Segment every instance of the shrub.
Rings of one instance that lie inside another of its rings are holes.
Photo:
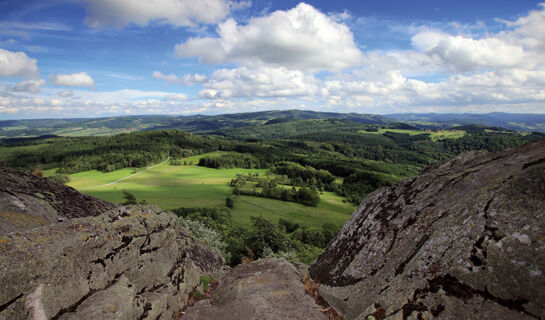
[[[65,184],[71,181],[70,177],[66,174],[56,174],[53,176],[47,178],[57,183],[61,184]]]
[[[225,254],[226,245],[222,240],[219,234],[214,230],[206,226],[203,222],[199,221],[191,220],[180,218],[179,220],[182,227],[190,231],[192,235],[196,238],[204,241],[208,245],[217,249],[223,254]]]

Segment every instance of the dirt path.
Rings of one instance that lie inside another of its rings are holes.
[[[97,186],[95,187],[101,187],[115,184],[119,182],[130,178],[147,171],[163,164],[170,160],[170,156],[169,158],[162,162],[156,165],[149,167],[144,170],[133,174],[128,176],[109,183]]]

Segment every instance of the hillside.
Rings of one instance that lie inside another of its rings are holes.
[[[259,112],[216,115],[170,116],[124,116],[100,118],[17,120],[10,120],[0,121],[0,138],[27,137],[32,137],[44,135],[75,136],[101,136],[118,134],[124,132],[165,129],[176,129],[194,133],[212,133],[218,130],[265,124],[286,119],[300,120],[309,119],[325,119],[330,118],[369,124],[386,124],[390,120],[378,115],[347,113],[338,113],[295,110],[288,110],[284,111],[267,111]]]
[[[503,128],[513,130],[545,132],[545,114],[539,114],[505,113],[499,112],[481,114],[469,114],[471,113],[455,114],[450,113],[442,114],[433,113],[421,114],[415,113],[393,114],[384,115],[386,118],[409,123],[425,128],[449,128],[457,126],[470,125],[474,124],[479,125]]]
[[[0,319],[160,319],[164,318],[199,319],[388,319],[545,319],[543,287],[545,283],[545,251],[543,245],[545,190],[545,140],[541,139],[500,153],[471,152],[428,167],[418,176],[404,180],[389,188],[383,188],[366,197],[338,235],[310,268],[311,280],[304,265],[290,263],[271,252],[263,259],[226,269],[218,252],[203,243],[214,242],[210,235],[186,219],[180,219],[153,206],[118,207],[112,210],[104,207],[97,212],[75,218],[68,214],[66,221],[53,221],[34,228],[0,235],[0,284],[5,290],[0,291]],[[48,205],[43,195],[56,194],[59,187],[42,178],[32,177],[25,173],[3,170],[0,174],[3,180],[11,179],[0,191],[2,197],[20,197],[29,203]],[[282,238],[272,225],[258,219],[259,232],[250,231],[251,247],[261,242],[272,244]],[[80,195],[81,208],[92,208],[97,201]],[[33,185],[42,185],[41,193],[35,193]]]

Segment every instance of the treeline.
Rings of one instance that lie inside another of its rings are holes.
[[[457,139],[450,139],[442,140],[442,146],[450,152],[456,154],[472,150],[486,150],[490,152],[494,152],[517,146],[533,139],[543,137],[538,134],[531,134],[524,136],[520,134],[509,134],[497,132],[478,132],[473,134],[467,135]]]
[[[217,150],[224,147],[233,148],[229,143],[208,137],[194,135],[176,130],[166,130],[162,131],[138,132],[105,137],[52,138],[43,140],[36,140],[1,148],[0,157],[0,165],[25,170],[32,170],[37,167],[45,169],[59,167],[59,173],[70,173],[91,170],[111,171],[127,167],[142,167],[171,158],[181,158]]]
[[[337,187],[335,183],[335,178],[332,174],[325,170],[318,170],[310,166],[303,166],[297,163],[289,162],[282,162],[274,164],[271,168],[272,172],[280,175],[284,175],[290,179],[286,184],[297,186],[300,186],[316,188],[321,190],[324,189],[330,191],[336,191]]]
[[[237,154],[229,153],[216,156],[208,156],[202,157],[199,161],[198,165],[206,167],[219,169],[230,168],[238,168],[253,169],[268,168],[267,164],[265,160],[256,158],[256,157],[250,154]]]
[[[300,203],[307,206],[317,206],[320,200],[320,197],[317,190],[313,187],[309,188],[305,187],[301,187],[297,190],[295,187],[289,188],[283,187],[279,187],[277,183],[278,179],[272,179],[268,178],[264,179],[260,179],[255,176],[248,175],[237,175],[237,178],[231,180],[230,185],[233,189],[233,196],[244,195],[268,198],[292,202]],[[248,182],[255,182],[254,186],[250,188],[246,187]]]

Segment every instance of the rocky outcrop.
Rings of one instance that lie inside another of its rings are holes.
[[[226,320],[265,319],[275,320],[280,319],[329,319],[320,311],[323,307],[317,305],[312,297],[306,293],[303,284],[303,275],[290,263],[282,259],[267,258],[250,263],[237,266],[222,278],[218,287],[210,300],[203,300],[187,310],[182,320],[191,320],[219,319]]]
[[[59,222],[73,218],[91,216],[96,216],[116,206],[112,204],[80,193],[74,189],[28,173],[0,168],[0,234],[31,229],[37,227]]]
[[[159,211],[158,207],[148,206],[118,207],[95,217],[77,218],[29,230],[0,235],[0,319],[153,319],[172,319],[185,303],[188,295],[199,283],[201,274],[216,272],[224,263],[220,255],[208,247],[194,240],[189,233],[180,227],[176,215]]]
[[[403,181],[390,188],[383,188],[366,197],[339,234],[310,269],[311,277],[322,284],[319,291],[322,296],[348,319],[545,319],[545,140],[540,140],[509,150],[494,154],[475,152],[464,154],[452,160],[431,166],[420,175]]]

